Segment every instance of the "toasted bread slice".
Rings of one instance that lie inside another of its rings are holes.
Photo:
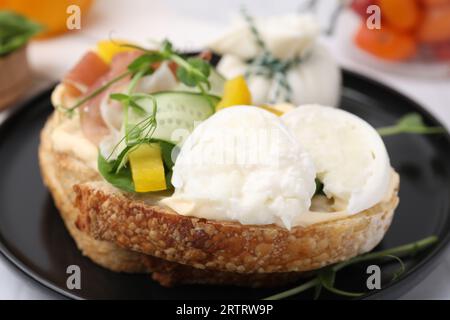
[[[63,120],[55,114],[48,121],[42,132],[39,156],[42,174],[69,231],[81,251],[95,262],[114,271],[138,273],[153,273],[153,278],[165,286],[180,283],[211,283],[253,286],[270,286],[295,281],[306,271],[313,270],[335,262],[342,261],[371,250],[381,241],[391,222],[398,200],[399,177],[394,171],[392,176],[394,187],[384,201],[361,213],[343,218],[288,230],[274,225],[261,226],[243,225],[233,222],[214,221],[179,215],[169,209],[145,201],[133,195],[121,192],[103,181],[96,170],[90,167],[73,153],[56,150],[52,144],[51,133]]]
[[[73,186],[84,182],[103,181],[98,173],[75,155],[68,152],[59,152],[53,148],[51,135],[56,126],[60,125],[61,121],[54,113],[48,120],[41,134],[41,142],[39,148],[39,158],[42,177],[52,196],[64,222],[66,227],[73,238],[80,251],[94,262],[111,271],[131,273],[151,273],[154,280],[165,286],[171,286],[179,284],[222,284],[243,286],[260,287],[276,286],[286,284],[298,280],[302,275],[297,273],[255,274],[251,275],[228,272],[221,272],[199,269],[125,249],[111,242],[96,239],[92,236],[78,229],[75,224],[81,212],[74,206],[76,194],[73,190]]]

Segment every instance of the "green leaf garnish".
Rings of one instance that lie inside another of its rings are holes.
[[[338,289],[334,287],[336,275],[336,271],[329,267],[323,269],[318,272],[318,277],[322,286],[329,291],[339,295],[350,297],[358,297],[364,294],[360,293],[350,292]]]
[[[99,152],[98,159],[98,168],[100,173],[106,181],[119,189],[129,192],[135,192],[134,184],[133,182],[130,168],[124,167],[118,171],[114,169],[115,163],[113,162],[108,162]]]
[[[382,251],[369,253],[361,255],[340,263],[333,265],[317,271],[317,276],[306,282],[296,287],[280,293],[264,298],[264,300],[278,300],[286,298],[316,287],[315,298],[318,298],[318,290],[320,292],[321,288],[317,289],[318,285],[335,294],[350,297],[359,297],[365,293],[347,292],[334,287],[334,282],[337,272],[348,266],[363,262],[375,260],[382,260],[388,258],[397,260],[401,265],[400,270],[395,273],[392,281],[396,280],[405,270],[405,266],[401,260],[401,258],[411,257],[435,244],[439,239],[435,236],[431,236],[421,240]]]
[[[175,159],[173,159],[172,154],[173,150],[176,146],[174,144],[167,142],[163,141],[159,141],[160,146],[161,148],[164,165],[171,171],[174,165],[174,163]]]
[[[431,127],[426,125],[423,120],[419,113],[409,113],[399,119],[395,125],[380,128],[376,129],[381,136],[387,136],[404,133],[430,134],[435,134],[444,133],[445,129],[441,127]]]
[[[31,21],[20,15],[10,11],[0,11],[0,56],[6,55],[20,48],[26,44],[28,40],[39,32],[43,29],[41,25]]]

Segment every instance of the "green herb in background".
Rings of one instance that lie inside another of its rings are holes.
[[[35,35],[42,30],[41,25],[33,22],[18,14],[8,11],[0,11],[0,56],[6,55],[20,48],[26,44],[31,37]]]
[[[426,125],[423,120],[421,116],[417,113],[409,113],[399,119],[395,125],[380,128],[376,129],[381,136],[387,136],[399,134],[404,133],[431,134],[435,134],[444,133],[445,129],[441,127],[431,127]]]
[[[308,281],[292,289],[264,298],[264,300],[278,300],[290,297],[313,288],[315,288],[315,298],[318,298],[322,289],[323,288],[335,294],[348,297],[359,297],[365,294],[363,293],[349,292],[338,289],[334,287],[334,284],[337,272],[348,266],[363,262],[375,260],[383,260],[387,258],[397,260],[400,264],[400,269],[394,273],[392,281],[396,280],[405,271],[405,267],[400,258],[411,257],[437,243],[438,239],[436,236],[431,236],[421,240],[382,251],[369,253],[361,255],[340,263],[318,270],[315,277]]]

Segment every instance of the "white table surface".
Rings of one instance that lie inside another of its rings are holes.
[[[89,15],[88,24],[82,26],[82,30],[78,32],[71,32],[64,36],[44,41],[33,42],[30,47],[29,57],[36,75],[27,97],[37,92],[61,77],[67,69],[74,64],[81,55],[99,39],[108,38],[111,33],[114,38],[123,38],[138,41],[167,38],[171,39],[179,48],[186,50],[200,48],[224,29],[232,16],[244,4],[253,15],[279,14],[297,10],[301,7],[301,1],[285,0],[274,5],[272,0],[260,0],[256,1],[244,0],[193,0],[189,1],[175,0],[155,0],[151,1],[139,0],[98,0]],[[355,59],[348,48],[345,35],[355,22],[355,17],[350,14],[344,14],[339,21],[337,31],[334,37],[321,39],[327,44],[343,67],[368,75],[385,83],[416,100],[450,128],[450,77],[445,79],[419,78],[393,73],[382,72],[380,69]],[[0,299],[53,299],[61,297],[27,278],[0,255]],[[436,268],[416,287],[404,296],[405,299],[450,299],[450,247]],[[331,9],[322,5],[319,9],[319,18],[325,22]],[[8,115],[0,112],[0,122]]]

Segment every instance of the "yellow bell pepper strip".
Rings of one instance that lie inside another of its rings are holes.
[[[149,144],[143,144],[129,154],[129,160],[131,168],[133,180],[136,192],[141,192],[160,191],[166,189],[166,184],[165,175],[160,145],[156,143]]]
[[[252,101],[251,94],[249,89],[243,76],[239,76],[232,79],[226,81],[224,87],[224,91],[222,99],[216,107],[216,111],[229,107],[237,105],[250,105]]]
[[[280,103],[278,104],[271,105],[263,104],[265,105],[260,105],[259,107],[268,111],[278,116],[280,116],[289,111],[295,108],[292,104],[288,103]]]
[[[112,60],[113,57],[118,53],[127,51],[132,50],[131,48],[123,46],[122,45],[131,43],[123,40],[102,40],[97,43],[97,47],[96,50],[98,55],[102,58],[105,63],[110,64]]]

